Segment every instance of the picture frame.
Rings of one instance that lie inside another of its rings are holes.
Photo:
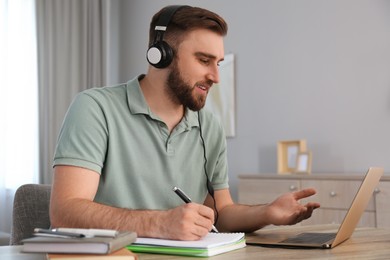
[[[298,154],[306,152],[306,141],[305,139],[302,139],[298,140],[289,140],[279,141],[277,144],[277,162],[278,174],[291,174],[295,172],[297,167],[297,162]]]
[[[296,166],[295,173],[310,174],[311,174],[311,170],[312,156],[311,152],[299,152],[297,156],[297,161]]]

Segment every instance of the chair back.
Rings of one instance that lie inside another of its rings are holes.
[[[33,232],[34,228],[50,228],[49,208],[51,189],[51,185],[39,184],[25,184],[18,188],[15,194],[13,206],[12,221],[10,245],[20,245],[22,239],[33,236]]]

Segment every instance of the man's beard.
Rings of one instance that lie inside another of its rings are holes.
[[[170,96],[173,101],[181,104],[185,107],[187,107],[191,110],[198,111],[204,107],[206,100],[207,95],[196,95],[195,90],[196,86],[199,82],[193,86],[184,81],[180,74],[180,72],[176,65],[177,64],[173,64],[172,69],[168,76],[167,83],[167,89]],[[210,86],[214,83],[212,81],[207,81],[202,85]]]

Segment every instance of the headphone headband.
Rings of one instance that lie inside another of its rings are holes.
[[[156,24],[155,29],[157,31],[166,31],[166,29],[170,22],[173,16],[176,12],[176,11],[182,7],[184,7],[181,5],[173,5],[166,7],[166,9],[160,16]]]

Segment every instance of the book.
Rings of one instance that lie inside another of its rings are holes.
[[[47,260],[100,260],[136,260],[138,259],[137,255],[130,251],[124,247],[124,248],[118,250],[113,252],[113,253],[103,255],[93,254],[52,254],[54,253],[47,254]]]
[[[170,240],[166,239],[144,238],[137,238],[133,244],[127,246],[126,248],[136,253],[153,253],[173,255],[194,256],[205,257],[212,256],[224,253],[245,247],[246,246],[244,233],[208,233],[205,237],[199,240],[193,241]]]
[[[22,252],[58,253],[88,254],[108,254],[120,249],[132,243],[136,240],[137,234],[134,232],[120,232],[116,237],[92,237],[74,238],[46,237],[40,236],[28,238],[22,240]]]

